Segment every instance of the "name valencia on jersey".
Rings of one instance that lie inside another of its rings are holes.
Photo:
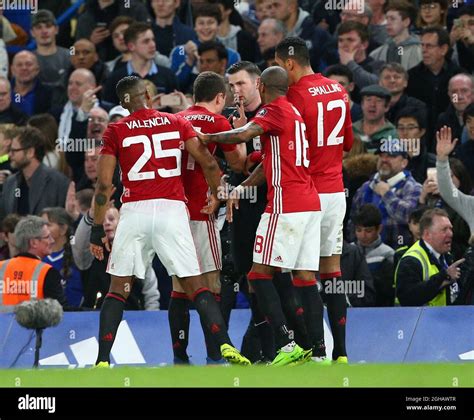
[[[171,124],[171,123],[168,117],[164,116],[159,116],[161,117],[157,117],[146,120],[134,120],[126,122],[126,124],[129,129],[144,128],[150,128],[164,125]]]

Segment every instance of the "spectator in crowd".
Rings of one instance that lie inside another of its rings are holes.
[[[383,143],[379,152],[377,164],[377,172],[357,190],[352,203],[348,228],[349,237],[354,237],[354,218],[364,204],[373,204],[381,211],[383,228],[381,235],[383,242],[394,248],[407,243],[410,239],[408,227],[408,217],[411,211],[417,206],[422,187],[411,175],[409,171],[405,170],[408,164],[408,155],[404,150],[398,139],[392,139],[392,141]]]
[[[222,20],[222,15],[219,6],[215,4],[206,4],[196,9],[194,15],[194,27],[198,38],[197,42],[189,41],[186,44],[177,46],[171,51],[171,68],[178,78],[180,86],[183,91],[188,91],[192,85],[193,79],[191,76],[199,73],[198,64],[198,48],[199,44],[209,41],[216,41],[218,33],[218,26]],[[240,55],[233,49],[226,47],[228,58],[228,67],[240,61]]]
[[[427,169],[435,166],[436,162],[436,158],[434,154],[428,151],[425,137],[426,131],[426,114],[423,108],[413,106],[409,106],[400,110],[395,121],[399,138],[404,146],[410,158],[407,168],[411,173],[415,180],[421,184],[425,181],[427,174]]]
[[[372,39],[379,44],[382,45],[387,42],[388,42],[389,36],[387,32],[387,19],[386,19],[384,7],[386,3],[386,0],[367,0],[368,5],[372,11],[372,15],[369,26],[369,30],[371,34]]]
[[[213,0],[219,7],[221,11],[222,20],[219,25],[217,38],[225,47],[230,48],[236,51],[240,54],[242,60],[256,62],[258,58],[259,52],[255,40],[249,32],[245,30],[240,26],[231,24],[230,19],[231,14],[236,12],[234,0]]]
[[[79,269],[83,270],[85,275],[85,290],[83,307],[99,309],[110,287],[110,276],[106,271],[108,256],[101,261],[97,260],[91,253],[89,248],[91,231],[93,220],[93,212],[94,208],[92,207],[81,220],[75,233],[75,240],[72,246],[73,255]],[[159,295],[157,278],[151,266],[147,268],[144,280],[135,279],[132,286],[132,290],[127,300],[126,309],[131,310],[143,309],[148,310],[155,310],[159,309]],[[106,213],[104,223],[104,230],[112,247],[119,218],[119,212],[115,207],[110,206]]]
[[[18,253],[14,231],[15,231],[16,226],[21,219],[19,215],[12,213],[5,217],[1,224],[1,233],[0,237],[5,243],[5,245],[0,252],[0,260],[3,260],[15,257]]]
[[[58,126],[54,117],[50,114],[38,114],[33,116],[28,119],[27,126],[38,128],[43,134],[45,139],[44,148],[45,155],[42,162],[46,166],[57,170],[67,175],[69,173],[65,159],[64,152],[60,149],[58,141]]]
[[[3,186],[5,179],[12,173],[13,169],[11,166],[9,156],[9,150],[11,146],[12,139],[17,136],[17,127],[12,124],[0,124],[0,193]]]
[[[380,73],[380,79],[379,84],[390,92],[391,96],[389,107],[389,109],[386,114],[386,117],[390,122],[394,124],[399,112],[404,108],[409,107],[415,107],[425,112],[426,114],[426,107],[425,103],[415,98],[408,96],[405,92],[408,85],[408,73],[399,63],[387,63],[382,66]]]
[[[124,117],[130,116],[130,112],[126,109],[121,106],[122,105],[118,105],[114,107],[109,111],[109,123],[113,123]]]
[[[142,1],[136,0],[129,0],[125,1],[115,0],[89,0],[86,5],[86,9],[79,17],[77,21],[76,40],[85,38],[90,40],[96,47],[101,60],[106,61],[115,58],[115,53],[110,36],[111,32],[108,28],[110,24],[116,16],[129,16],[137,21],[148,22],[151,20],[145,5]]]
[[[65,283],[64,291],[69,307],[79,308],[82,303],[84,295],[82,280],[81,275],[74,262],[71,246],[72,230],[73,221],[64,208],[60,207],[51,207],[43,209],[41,216],[45,221],[50,231],[53,241],[50,254],[43,257],[42,261],[54,267],[60,274]]]
[[[98,84],[103,84],[107,79],[109,75],[108,69],[104,62],[99,57],[96,50],[96,46],[90,41],[87,39],[78,39],[72,47],[71,62],[71,66],[65,74],[65,78],[63,80],[63,86],[69,78],[72,72],[77,69],[88,69],[93,73]]]
[[[15,102],[12,102],[11,87],[10,81],[6,78],[0,75],[0,123],[2,124],[11,123],[17,125],[25,125],[28,118],[28,115],[23,112],[20,108],[16,106]]]
[[[124,35],[124,40],[127,47],[131,53],[131,57],[126,66],[118,68],[108,78],[105,84],[104,90],[103,99],[117,105],[119,101],[115,91],[115,87],[119,80],[126,76],[135,75],[153,82],[157,87],[159,93],[169,93],[178,88],[178,82],[176,77],[170,69],[156,64],[154,60],[156,52],[156,45],[153,33],[150,26],[145,23],[138,22],[129,26]]]
[[[332,80],[336,80],[347,91],[351,112],[351,117],[352,121],[357,121],[363,118],[362,110],[361,106],[353,101],[352,96],[353,91],[354,93],[355,85],[353,79],[353,74],[351,70],[346,66],[341,64],[335,64],[327,68],[325,72],[326,77]]]
[[[468,106],[474,103],[474,77],[470,74],[462,73],[454,76],[450,79],[448,85],[449,105],[445,111],[438,115],[436,126],[437,130],[446,125],[447,126],[451,127],[453,137],[458,139],[464,143],[465,139],[462,138],[465,123],[463,114]]]
[[[378,85],[370,85],[361,90],[362,99],[361,104],[363,118],[353,124],[353,130],[355,135],[359,136],[369,152],[374,152],[383,140],[397,137],[395,126],[385,118],[385,114],[388,110],[391,97],[390,91]]]
[[[149,11],[152,18],[152,29],[156,40],[160,40],[157,44],[157,50],[165,56],[169,56],[174,47],[185,44],[190,40],[196,42],[197,38],[196,34],[192,28],[182,23],[176,13],[180,5],[180,0],[149,0]]]
[[[212,71],[220,75],[224,76],[227,66],[228,59],[227,58],[227,50],[225,46],[219,42],[215,41],[210,41],[202,43],[198,48],[199,60],[198,64],[199,73],[206,71]]]
[[[38,60],[35,54],[29,51],[24,50],[19,52],[14,56],[11,67],[12,80],[11,81],[11,98],[14,104],[24,113],[30,116],[36,113],[43,113],[50,111],[52,97],[51,90],[46,87],[39,79],[39,73],[40,69]]]
[[[395,251],[393,259],[394,259],[394,267],[396,268],[401,258],[410,247],[417,241],[421,238],[420,231],[420,221],[423,214],[428,208],[424,206],[419,206],[409,214],[408,225],[410,231],[411,237],[411,241],[397,248]]]
[[[48,10],[38,10],[38,12],[32,15],[31,30],[31,34],[36,43],[36,48],[35,53],[40,67],[39,80],[46,86],[59,86],[62,76],[70,67],[70,50],[56,45],[56,38],[59,29],[54,16],[52,12]]]
[[[390,0],[385,9],[387,24],[387,32],[389,36],[388,41],[369,54],[373,58],[388,63],[396,62],[402,65],[405,70],[409,70],[419,64],[422,58],[422,54],[420,42],[417,36],[411,35],[409,29],[414,22],[416,17],[416,8],[412,4],[405,0]]]
[[[399,303],[403,306],[444,306],[452,304],[455,300],[459,289],[456,282],[460,276],[459,266],[463,261],[462,259],[452,263],[449,253],[452,243],[452,226],[447,213],[441,209],[430,209],[425,212],[420,221],[420,229],[421,239],[408,249],[401,259],[395,273],[396,293]]]
[[[418,16],[416,22],[416,26],[418,30],[422,30],[427,27],[438,26],[446,29],[447,18],[448,4],[448,0],[419,0],[419,11]]]
[[[258,35],[257,42],[261,56],[270,49],[275,48],[278,44],[286,35],[287,31],[285,25],[280,21],[272,18],[268,18],[263,20],[258,28]]]
[[[355,85],[360,89],[370,85],[378,83],[379,78],[378,74],[384,63],[367,55],[367,51],[369,40],[369,36],[367,28],[360,23],[355,21],[348,21],[341,24],[338,28],[338,46],[339,60],[341,64],[345,65],[352,71]]]
[[[266,19],[271,17],[271,0],[255,0],[255,16],[258,22],[262,22]]]
[[[20,130],[18,136],[13,139],[9,153],[12,167],[19,171],[14,174],[10,175],[5,182],[0,200],[0,220],[9,213],[17,213],[21,215],[34,214],[38,215],[45,207],[64,206],[68,187],[70,182],[66,176],[54,169],[46,167],[42,162],[44,155],[44,136],[37,128],[27,127]]]
[[[472,74],[474,70],[474,5],[470,4],[462,7],[459,11],[459,19],[455,21],[452,27],[450,35],[451,44],[454,50],[453,57],[453,61],[468,72]]]
[[[337,52],[333,45],[333,39],[328,32],[316,26],[315,25],[309,13],[298,6],[298,0],[272,0],[270,12],[271,17],[280,20],[285,24],[287,31],[287,36],[294,36],[299,37],[305,40],[308,46],[310,54],[311,67],[317,72],[322,71],[328,66],[337,62]]]
[[[394,265],[393,261],[394,251],[391,247],[382,242],[380,234],[382,230],[382,215],[379,209],[372,204],[364,204],[354,218],[356,242],[355,243],[365,258],[373,279],[376,293],[375,306],[393,306],[394,301],[393,286]]]
[[[439,191],[436,173],[436,169],[433,169],[433,174],[429,174],[423,185],[422,191],[419,200],[420,204],[429,208],[443,208],[447,212],[453,227],[453,237],[452,254],[456,259],[462,257],[468,246],[470,235],[468,226],[461,216],[456,213],[441,197]],[[451,158],[449,162],[451,170],[451,176],[454,186],[463,193],[469,194],[472,189],[472,181],[464,165],[457,159]]]
[[[53,239],[47,222],[37,216],[30,215],[19,221],[14,232],[18,255],[5,261],[0,261],[0,280],[6,285],[8,280],[11,287],[4,287],[0,296],[1,301],[0,310],[6,311],[12,310],[13,306],[33,298],[42,299],[49,298],[56,299],[61,305],[66,306],[66,300],[63,290],[60,273],[50,265],[40,261],[52,252]],[[32,287],[32,282],[37,282],[37,287]]]
[[[407,94],[421,100],[427,105],[428,113],[428,120],[427,139],[431,140],[433,136],[436,120],[439,114],[447,109],[449,105],[448,88],[448,82],[454,75],[460,73],[461,69],[452,62],[447,59],[448,52],[450,48],[448,33],[444,29],[433,27],[424,29],[421,35],[421,41],[423,56],[422,62],[409,71]],[[434,144],[429,145],[429,151],[434,151]]]
[[[472,180],[474,180],[474,103],[471,103],[464,111],[463,119],[467,130],[467,134],[468,140],[459,146],[456,152],[456,157],[463,162],[469,173]],[[470,191],[466,192],[470,194]]]
[[[121,54],[106,63],[107,68],[110,73],[118,69],[127,65],[131,58],[131,54],[124,40],[124,36],[125,32],[131,24],[136,22],[128,16],[119,16],[114,19],[110,25],[110,30],[114,48]],[[165,67],[170,68],[171,62],[168,56],[162,54],[158,51],[155,52],[154,60],[156,64]]]
[[[370,307],[375,305],[375,299],[376,293],[373,279],[365,258],[357,246],[349,243],[344,240],[343,243],[341,258],[341,278],[345,281],[364,281],[364,290],[362,295],[355,293],[347,293],[346,296],[351,307]]]

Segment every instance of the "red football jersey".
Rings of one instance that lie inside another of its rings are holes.
[[[141,109],[113,124],[109,125],[103,137],[104,145],[100,154],[109,154],[117,157],[121,170],[121,175],[124,191],[121,198],[122,202],[130,202],[153,199],[186,200],[181,175],[181,160],[185,142],[196,135],[192,125],[185,120],[175,115],[148,109]]]
[[[209,215],[200,213],[200,211],[207,203],[207,196],[209,189],[208,185],[201,167],[188,152],[183,150],[182,173],[185,192],[188,201],[187,205],[189,210],[191,220],[200,221],[205,221],[210,219]],[[193,126],[195,130],[207,134],[231,130],[232,128],[230,124],[224,116],[209,112],[206,108],[198,106],[193,106],[177,114],[190,122]],[[236,149],[236,145],[224,144],[218,144],[223,151],[232,151]],[[218,147],[217,143],[209,143],[207,146],[211,154],[214,155]]]
[[[348,94],[340,84],[319,74],[311,74],[303,77],[296,83],[290,87],[287,95],[288,99],[300,112],[306,125],[309,143],[310,169],[314,184],[319,193],[334,193],[344,191],[342,175],[342,166],[343,150],[348,151],[352,148],[353,139],[352,124]]]
[[[309,173],[308,146],[305,132],[306,128],[302,118],[297,110],[288,101],[286,97],[279,97],[270,103],[263,106],[252,121],[260,126],[266,132],[260,136],[264,158],[263,163],[268,189],[267,198],[268,202],[265,212],[277,214],[320,210],[319,196]]]

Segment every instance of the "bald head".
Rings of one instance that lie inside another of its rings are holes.
[[[268,68],[262,73],[260,81],[262,85],[264,85],[266,91],[273,94],[278,96],[286,94],[288,89],[288,76],[286,71],[282,68],[278,66],[273,66]]]
[[[29,51],[24,50],[17,53],[14,57],[11,66],[11,71],[16,83],[23,84],[27,84],[34,83],[37,76],[38,76],[40,69],[38,61],[36,55]]]
[[[449,80],[448,90],[448,94],[450,98],[452,104],[458,113],[462,114],[469,105],[474,102],[474,88],[473,75],[461,73],[454,76]]]
[[[75,69],[71,74],[68,81],[67,94],[68,92],[68,99],[72,102],[74,106],[80,106],[82,102],[83,95],[87,90],[96,88],[96,80],[94,74],[90,70],[86,69]]]

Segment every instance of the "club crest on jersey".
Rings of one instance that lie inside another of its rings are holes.
[[[261,109],[257,114],[257,116],[262,116],[262,117],[266,115],[267,114],[267,110],[264,108],[265,109]]]

